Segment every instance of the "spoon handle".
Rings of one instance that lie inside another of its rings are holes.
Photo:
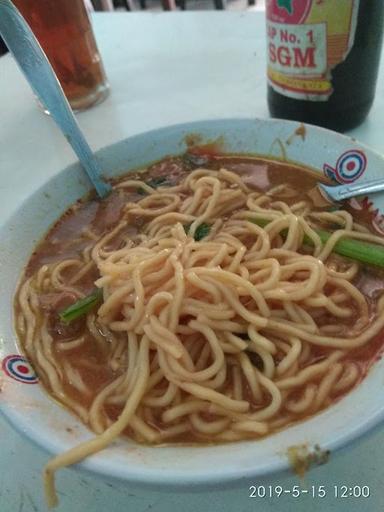
[[[101,169],[82,133],[75,118],[56,75],[40,45],[34,35],[29,26],[10,0],[0,0],[0,33],[35,93],[45,107],[49,110],[50,114],[63,133],[76,154],[100,197],[105,197],[112,187],[101,178]]]
[[[340,201],[360,195],[384,191],[384,179],[382,178],[380,179],[370,180],[356,183],[340,185],[336,186],[330,186],[322,184],[318,184],[319,188],[332,200],[336,202]]]

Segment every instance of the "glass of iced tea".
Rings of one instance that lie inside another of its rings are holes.
[[[87,10],[83,0],[12,0],[29,24],[40,43],[56,73],[71,106],[77,112],[88,108],[102,101],[108,94],[109,87],[99,52],[95,40]]]

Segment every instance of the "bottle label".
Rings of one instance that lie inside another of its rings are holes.
[[[292,98],[316,101],[326,101],[333,92],[331,70],[345,59],[353,45],[358,15],[359,0],[301,0],[266,0],[267,24],[267,41],[268,83],[279,93]]]

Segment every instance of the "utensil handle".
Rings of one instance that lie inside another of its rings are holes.
[[[45,107],[49,110],[50,114],[62,131],[76,154],[100,197],[106,196],[111,189],[110,185],[102,180],[100,166],[93,154],[80,129],[55,73],[52,68],[45,54],[26,21],[10,0],[0,0],[0,33],[35,93]]]
[[[347,184],[335,186],[330,186],[322,184],[318,184],[321,190],[331,199],[336,202],[340,201],[357,196],[372,193],[384,191],[384,179],[377,179],[351,184]]]

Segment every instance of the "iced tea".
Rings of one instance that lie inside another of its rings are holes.
[[[40,43],[56,73],[66,95],[71,105],[74,110],[83,110],[101,101],[107,96],[108,86],[104,70],[85,5],[83,0],[13,0],[29,24]]]

